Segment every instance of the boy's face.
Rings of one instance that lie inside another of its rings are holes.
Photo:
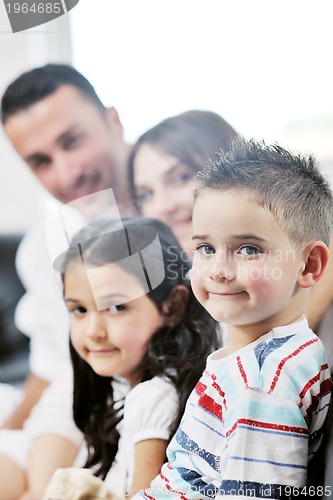
[[[122,127],[114,109],[106,111],[104,115],[97,105],[84,96],[74,87],[70,85],[63,85],[52,94],[9,117],[4,127],[7,134],[17,152],[29,166],[34,174],[42,184],[55,198],[64,203],[68,203],[83,196],[112,187],[117,195],[117,187],[120,177],[124,175],[127,158],[125,156],[126,147],[122,134]]]
[[[297,251],[287,235],[277,223],[272,213],[259,205],[255,196],[248,191],[235,189],[227,191],[206,189],[198,197],[194,206],[193,221],[194,260],[191,278],[194,293],[199,301],[216,320],[232,325],[242,326],[259,333],[258,337],[275,326],[280,326],[297,320],[302,313],[297,281],[304,268],[301,251]]]

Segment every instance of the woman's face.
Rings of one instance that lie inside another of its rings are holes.
[[[193,193],[195,186],[193,179],[195,173],[191,167],[181,162],[178,158],[171,156],[156,149],[151,145],[144,143],[139,147],[135,156],[133,165],[134,173],[134,182],[137,196],[144,216],[159,219],[170,226],[185,251],[190,255],[193,244],[191,240],[192,226]]]

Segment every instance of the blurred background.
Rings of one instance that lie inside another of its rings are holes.
[[[263,138],[271,142],[278,141],[292,148],[315,153],[323,169],[333,181],[333,75],[332,62],[333,32],[332,28],[333,6],[332,0],[321,0],[315,3],[310,0],[134,0],[80,0],[77,6],[67,14],[47,24],[16,34],[11,33],[4,5],[0,3],[0,95],[9,83],[22,72],[49,62],[70,62],[90,80],[106,106],[115,106],[124,125],[126,139],[132,143],[145,130],[166,117],[190,109],[207,109],[217,112],[246,137]],[[15,153],[1,129],[0,136],[0,233],[23,232],[53,203]]]

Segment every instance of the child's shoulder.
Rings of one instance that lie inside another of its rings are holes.
[[[267,401],[275,396],[282,400],[299,401],[306,394],[310,402],[312,398],[330,388],[330,374],[323,345],[319,339],[309,328],[306,320],[291,325],[275,328],[255,341],[235,353],[224,358],[218,355],[216,359],[213,354],[208,360],[207,367],[201,380],[200,390],[207,391],[213,391],[216,399],[223,395],[223,401],[239,401],[239,398],[245,398],[245,392],[250,398],[255,393],[268,396]]]
[[[262,342],[272,353],[275,351],[292,349],[299,346],[301,349],[304,343],[304,346],[318,344],[319,339],[312,330],[308,327],[304,326],[304,328],[296,327],[294,332],[292,329],[292,325],[288,325],[288,327],[279,327],[275,328],[267,334],[262,336],[259,340],[259,346]]]
[[[151,379],[144,381],[136,385],[127,395],[126,402],[131,401],[138,400],[144,397],[146,402],[160,398],[161,399],[167,397],[174,397],[176,393],[175,387],[171,383],[166,377],[156,376]]]
[[[267,389],[269,393],[278,392],[280,388],[293,388],[297,391],[301,391],[309,381],[322,378],[323,372],[328,371],[325,349],[319,339],[308,327],[307,329],[283,336],[276,336],[263,343],[259,343],[254,350],[255,357],[258,364],[261,382],[263,385],[262,389]]]
[[[299,330],[294,333],[289,332],[284,335],[280,329],[276,332],[273,330],[270,335],[264,336],[261,342],[257,343],[253,350],[256,359],[260,370],[269,365],[271,368],[275,367],[280,370],[292,370],[297,366],[309,363],[322,364],[325,360],[325,350],[320,340],[308,327],[303,330]]]
[[[163,439],[169,439],[169,435],[166,431],[169,427],[178,411],[178,396],[175,387],[165,378],[156,376],[150,380],[142,382],[137,385],[130,391],[126,397],[124,408],[124,425],[129,432],[133,435],[140,436],[140,440],[144,435],[147,440],[147,435],[151,437],[156,437],[156,430],[163,430]],[[151,433],[153,430],[155,434],[152,436]]]
[[[147,414],[147,418],[153,412],[157,413],[165,411],[169,408],[176,408],[178,405],[178,396],[175,387],[164,377],[156,376],[151,379],[140,383],[130,390],[130,391],[126,397],[124,411],[126,414],[136,412],[142,415]]]
[[[288,332],[284,336],[279,328],[272,331],[272,335],[261,344],[260,342],[254,351],[260,351],[272,361],[276,358],[281,360],[284,363],[292,363],[316,354],[321,358],[325,356],[325,351],[322,343],[318,337],[310,328],[305,328],[301,330],[297,330],[293,333]]]

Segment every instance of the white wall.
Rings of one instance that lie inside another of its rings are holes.
[[[68,16],[64,16],[47,24],[19,33],[11,33],[8,19],[5,10],[4,3],[0,1],[0,59],[1,63],[0,80],[0,92],[1,96],[9,83],[21,73],[34,67],[42,65],[48,62],[71,62],[71,51]],[[49,198],[28,170],[27,166],[21,161],[4,134],[2,127],[0,127],[0,233],[25,231],[43,211]]]
[[[43,26],[20,33],[10,34],[3,5],[0,1],[0,94],[13,78],[26,69],[52,61],[70,61],[72,48],[72,61],[92,82],[106,105],[115,105],[124,124],[127,140],[132,141],[147,128],[168,116],[191,108],[210,109],[219,113],[245,136],[263,137],[269,140],[278,139],[290,122],[312,121],[310,116],[333,115],[333,99],[332,32],[333,4],[331,0],[253,0],[81,0],[69,14]],[[15,231],[27,227],[44,206],[45,195],[0,132],[0,231]],[[70,44],[69,21],[73,45]]]
[[[332,37],[333,2],[329,0],[226,0],[98,0],[98,7],[94,12],[91,0],[81,0],[70,16],[73,33],[73,61],[94,83],[105,103],[115,105],[120,113],[129,140],[133,140],[144,130],[167,116],[192,108],[210,109],[219,113],[244,135],[274,139],[278,130],[289,121],[329,111],[333,114],[333,92]]]

